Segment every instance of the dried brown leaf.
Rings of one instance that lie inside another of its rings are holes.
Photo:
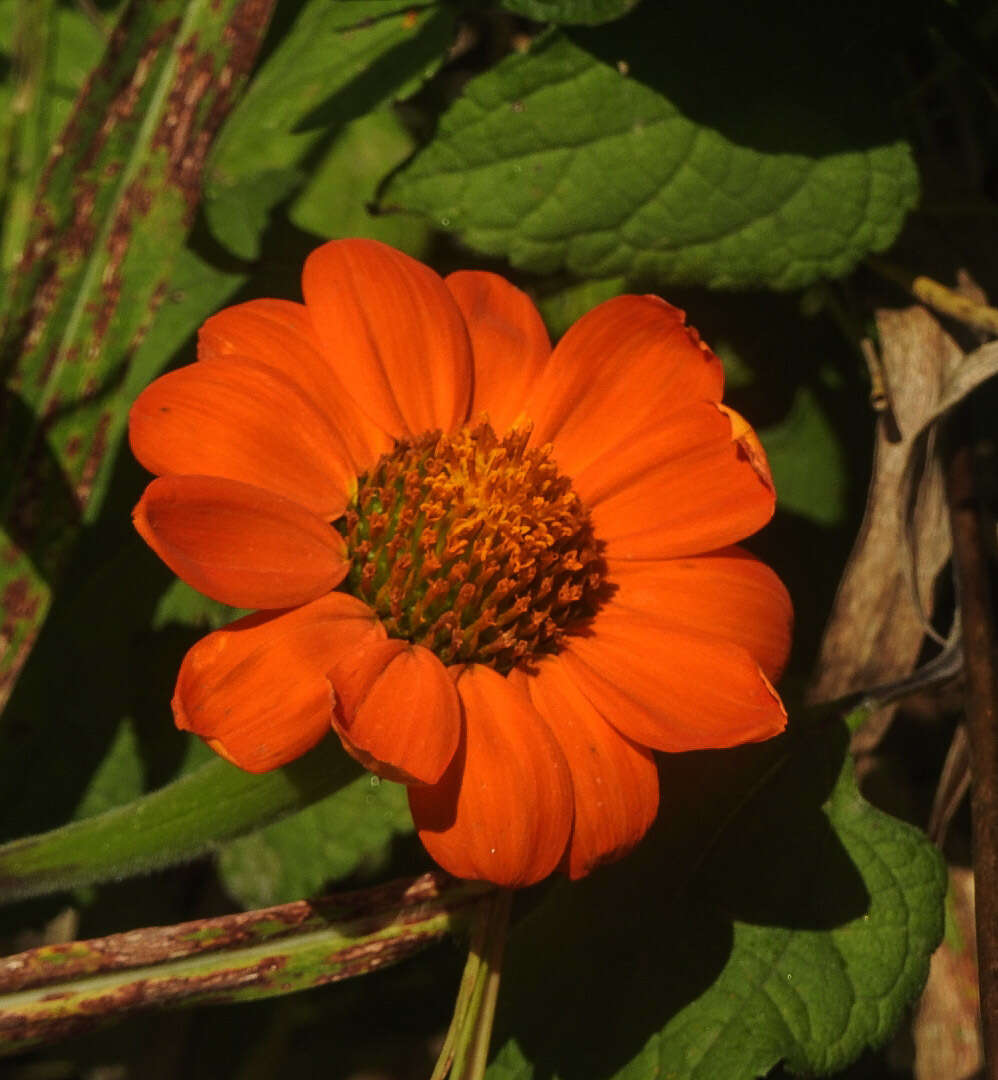
[[[877,420],[873,471],[864,520],[838,592],[822,645],[817,676],[811,690],[812,700],[825,701],[897,680],[912,672],[924,634],[922,611],[930,611],[933,582],[949,556],[950,543],[939,463],[931,452],[927,456],[915,500],[904,497],[914,471],[911,463],[929,418],[935,415],[945,387],[963,357],[960,349],[923,307],[877,312],[884,383],[888,405]],[[901,553],[909,549],[908,536],[913,537],[918,559],[913,581]]]
[[[973,874],[968,868],[950,868],[950,886],[947,900],[950,916],[946,938],[932,958],[929,977],[914,1021],[913,1032],[915,1047],[914,1080],[967,1080],[980,1074],[984,1061],[978,1017],[979,1001],[977,971]]]

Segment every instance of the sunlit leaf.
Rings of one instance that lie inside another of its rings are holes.
[[[552,32],[468,83],[458,101],[445,113],[432,140],[385,191],[384,204],[420,211],[482,253],[507,256],[516,267],[544,273],[560,269],[589,277],[626,276],[727,287],[767,286],[785,289],[850,270],[863,255],[890,245],[917,196],[918,183],[911,153],[891,119],[881,55],[869,24],[840,12],[831,24],[784,0],[771,0],[764,8],[728,6],[722,19],[710,5],[644,3],[630,16],[593,31]],[[850,91],[843,94],[838,76],[848,36]]]
[[[105,44],[100,29],[78,8],[61,5],[52,0],[4,0],[0,5],[0,71],[9,66],[11,78],[0,81],[0,206],[3,210],[0,234],[0,268],[9,273],[20,256],[30,225],[35,191],[45,159],[69,115],[79,89]]]

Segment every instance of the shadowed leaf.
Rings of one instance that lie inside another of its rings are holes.
[[[820,525],[831,526],[842,521],[846,510],[846,468],[837,434],[813,390],[802,387],[797,393],[789,413],[781,422],[758,432],[768,457],[776,486],[780,507],[795,513]]]
[[[939,942],[945,875],[938,854],[920,832],[877,811],[860,797],[846,753],[847,731],[839,722],[751,748],[666,757],[662,769],[663,802],[657,825],[633,856],[579,884],[558,887],[515,933],[503,977],[499,1041],[490,1074],[497,1080],[518,1080],[533,1075],[579,1080],[594,1076],[632,1080],[653,1075],[698,1080],[746,1080],[765,1075],[781,1058],[797,1073],[833,1072],[886,1038],[924,981],[930,955]]]
[[[413,828],[404,787],[364,773],[332,795],[294,815],[224,846],[219,855],[219,873],[229,893],[249,908],[311,895],[333,882],[361,869],[370,880],[388,862],[393,839],[410,834]]]
[[[567,24],[594,25],[621,17],[635,7],[641,0],[503,0],[503,5],[507,10],[536,20]]]

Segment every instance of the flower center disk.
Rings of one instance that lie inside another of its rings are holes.
[[[555,652],[568,626],[595,613],[605,570],[590,520],[568,477],[559,473],[547,448],[527,449],[530,429],[516,429],[500,439],[486,422],[448,434],[429,432],[410,442],[400,442],[358,480],[358,490],[341,523],[352,565],[345,587],[376,610],[390,635],[429,647],[444,663],[479,662],[505,672],[539,654]]]

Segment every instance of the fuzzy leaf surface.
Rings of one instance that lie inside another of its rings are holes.
[[[765,10],[728,8],[720,20],[709,6],[643,4],[630,16],[595,30],[553,31],[473,80],[442,118],[434,138],[388,186],[382,204],[423,212],[477,251],[506,257],[517,267],[545,274],[561,269],[586,277],[626,276],[644,281],[787,289],[849,271],[865,254],[890,246],[918,195],[918,179],[910,150],[894,125],[877,45],[879,32],[862,17],[841,19],[850,36],[850,90],[843,95],[838,75],[845,31],[803,16],[784,0],[769,0]]]
[[[0,846],[0,900],[45,894],[90,883],[114,880],[188,860],[209,851],[213,846],[307,806],[354,780],[360,767],[330,738],[302,758],[283,768],[259,775],[247,774],[217,757],[160,789],[91,818],[82,819],[43,834],[25,837]]]

